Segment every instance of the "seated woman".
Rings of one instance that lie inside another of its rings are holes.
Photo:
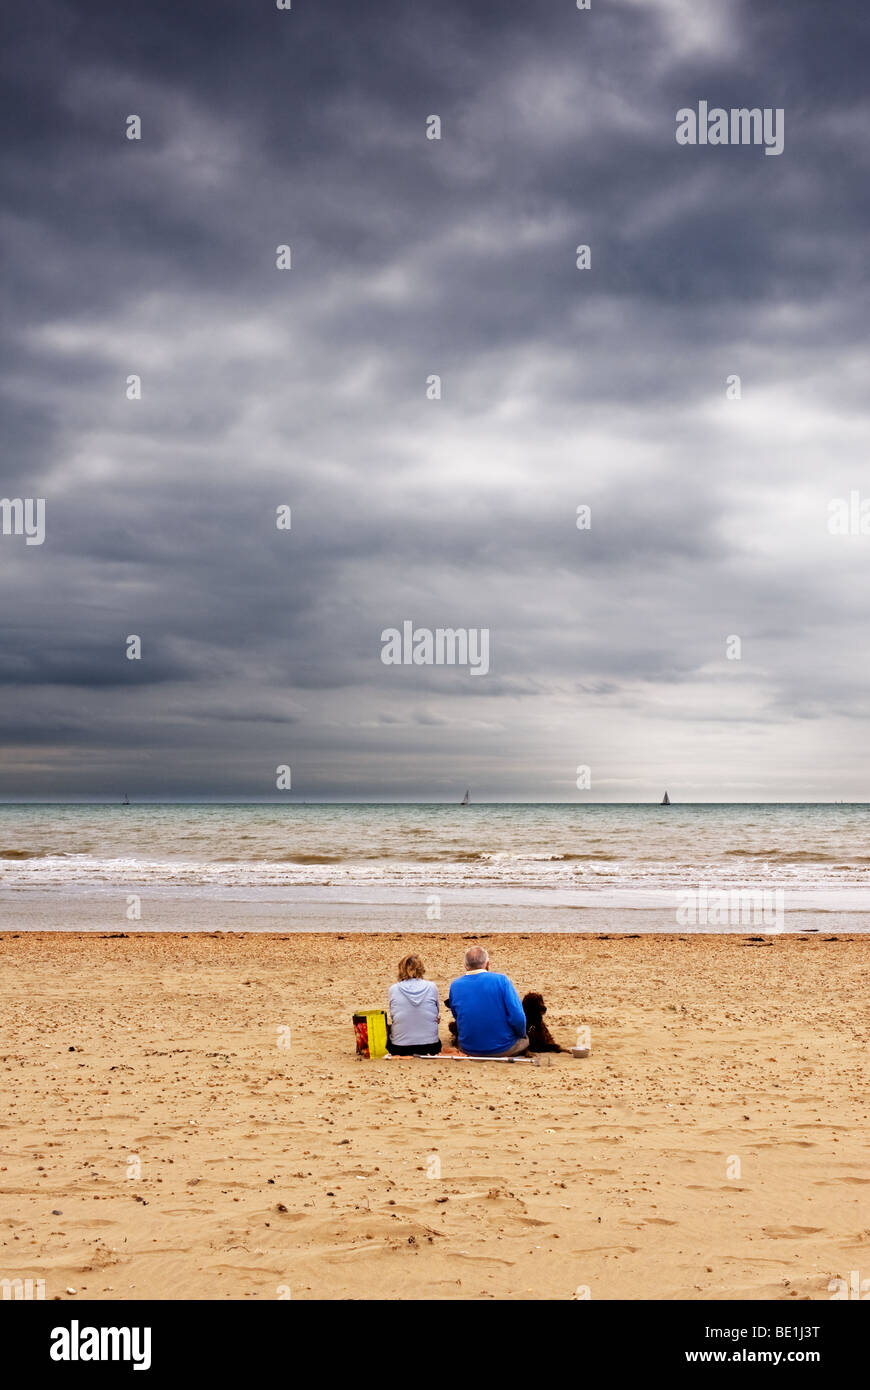
[[[391,1022],[388,1032],[387,1051],[394,1055],[434,1055],[441,1051],[438,1026],[440,1015],[438,992],[435,983],[424,980],[425,970],[419,957],[409,954],[400,961],[398,969],[398,982],[391,986],[389,992],[389,1010]]]

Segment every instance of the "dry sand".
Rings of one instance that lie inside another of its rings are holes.
[[[860,937],[490,937],[494,968],[506,969],[520,989],[541,989],[556,1039],[570,1046],[581,1023],[592,1028],[591,1058],[556,1057],[550,1066],[355,1059],[350,1017],[355,1007],[381,1007],[408,939],[398,936],[96,935],[4,932],[0,938],[0,1058],[4,1101],[0,1142],[0,1278],[43,1278],[46,1298],[472,1298],[572,1298],[585,1286],[595,1299],[828,1299],[832,1277],[870,1276],[870,1168],[867,1157],[868,942]],[[412,944],[445,994],[467,942],[458,936],[414,936]]]

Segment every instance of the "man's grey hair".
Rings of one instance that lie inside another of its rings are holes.
[[[477,945],[469,948],[465,954],[465,964],[467,969],[480,969],[485,967],[489,960],[488,951],[481,946]]]

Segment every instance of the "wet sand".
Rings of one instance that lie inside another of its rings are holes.
[[[866,937],[663,937],[492,936],[482,939],[519,988],[543,991],[556,1040],[570,1047],[581,1024],[591,1029],[592,1055],[535,1066],[355,1058],[351,1014],[357,1007],[383,1007],[398,957],[413,947],[445,995],[468,941],[456,935],[346,935],[0,933],[0,1060],[5,1104],[0,1122],[0,1277],[43,1279],[46,1298],[548,1298],[829,1299],[828,1281],[870,1271],[870,1164],[868,1160],[868,978]]]

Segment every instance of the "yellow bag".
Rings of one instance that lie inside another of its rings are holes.
[[[387,1054],[387,1019],[385,1010],[369,1010],[355,1013],[353,1019],[356,1038],[356,1054],[366,1058],[377,1058]]]

